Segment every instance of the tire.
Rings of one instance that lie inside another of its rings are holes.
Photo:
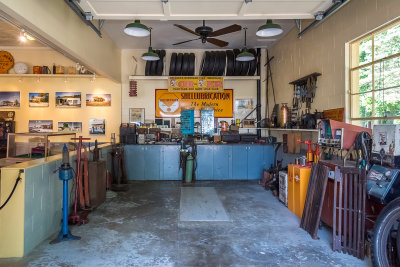
[[[188,76],[194,76],[195,70],[195,55],[194,53],[190,53],[189,56],[189,71]]]
[[[242,63],[241,61],[237,61],[236,58],[238,54],[240,54],[241,51],[239,49],[235,49],[233,50],[234,54],[234,76],[239,76],[241,72],[242,67]]]
[[[211,52],[210,67],[210,71],[209,76],[217,76],[219,67],[219,57],[217,52],[213,51]]]
[[[233,76],[234,74],[234,60],[235,62],[234,54],[232,50],[227,50],[226,53],[227,59],[226,76]]]
[[[248,75],[250,76],[254,76],[255,72],[256,74],[257,66],[257,53],[255,49],[249,49],[249,52],[253,54],[255,57],[255,59],[249,62],[250,66],[249,67]]]
[[[158,65],[160,61],[160,58],[159,60],[151,61],[152,63],[151,65],[150,76],[155,76],[157,75],[157,71]],[[155,50],[154,52],[160,57],[160,50]]]
[[[183,55],[182,62],[181,75],[184,76],[188,76],[189,70],[189,55],[188,53],[184,53]]]
[[[145,76],[150,76],[151,73],[152,61],[146,61],[145,72]]]
[[[202,65],[201,70],[201,76],[208,76],[210,71],[211,59],[211,52],[207,51],[206,51],[204,56],[203,57]]]
[[[183,58],[183,54],[181,53],[180,52],[177,56],[177,58],[175,66],[175,75],[179,76],[183,75],[181,74],[182,72],[182,68]]]
[[[219,65],[219,69],[218,76],[223,76],[225,74],[226,62],[226,52],[224,51],[220,51],[219,54],[220,60]]]
[[[169,75],[171,76],[175,75],[175,68],[177,57],[177,53],[172,53],[171,55],[170,66],[169,71]]]
[[[164,68],[164,59],[166,52],[165,54],[165,50],[161,50],[159,54],[160,58],[160,61],[159,59],[157,66],[157,71],[156,75],[158,76],[162,76]]]
[[[396,242],[394,242],[394,246],[395,254],[391,253],[392,257],[389,259],[387,250],[389,233],[391,234],[393,225],[396,224],[396,221],[400,219],[400,197],[390,202],[381,212],[378,217],[374,227],[372,242],[372,262],[374,266],[382,267],[399,266],[400,264],[400,232],[398,228],[396,236]],[[397,223],[397,227],[399,228],[400,223]],[[395,252],[397,247],[397,253]]]

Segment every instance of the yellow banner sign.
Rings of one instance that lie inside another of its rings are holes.
[[[195,117],[200,117],[200,110],[205,109],[214,109],[214,117],[227,118],[233,117],[233,89],[226,89],[222,92],[170,92],[165,89],[156,89],[155,94],[155,112],[157,118],[164,117],[180,117],[181,109],[195,109]]]
[[[169,92],[223,92],[223,77],[212,77],[200,76],[198,77],[169,77],[168,80],[169,84],[168,89]]]

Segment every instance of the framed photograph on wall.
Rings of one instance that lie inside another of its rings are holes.
[[[105,135],[105,119],[90,119],[89,122],[89,134],[94,135]]]
[[[29,93],[29,107],[49,107],[49,93]]]
[[[86,106],[111,106],[111,94],[86,94]]]
[[[139,124],[143,124],[145,121],[145,109],[143,108],[130,108],[129,111],[129,122],[132,123]]]
[[[72,108],[81,107],[81,92],[56,92],[56,107],[61,108]]]
[[[0,91],[0,108],[19,108],[20,106],[20,92],[18,91]]]
[[[58,122],[58,132],[74,132],[81,133],[82,131],[82,122]]]
[[[53,132],[53,121],[51,120],[29,120],[29,126],[28,124],[29,132],[32,133],[42,133]]]

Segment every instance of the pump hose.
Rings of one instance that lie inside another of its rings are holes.
[[[0,210],[3,209],[11,198],[13,194],[14,193],[19,181],[23,180],[22,179],[20,176],[22,172],[20,171],[18,176],[16,180],[13,188],[10,194],[4,204],[0,206]]]

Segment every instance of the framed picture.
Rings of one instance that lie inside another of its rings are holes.
[[[90,119],[89,122],[89,134],[94,135],[105,135],[105,119]]]
[[[0,108],[19,108],[20,106],[20,92],[18,91],[0,91]]]
[[[29,107],[49,107],[49,93],[29,93]]]
[[[72,108],[81,107],[81,92],[56,92],[56,107],[68,108]]]
[[[82,122],[58,122],[58,132],[74,132],[81,133],[82,131]]]
[[[243,119],[245,117],[254,109],[254,103],[253,99],[249,98],[250,99],[236,99],[234,103],[234,106],[235,118]],[[256,117],[256,112],[254,112],[247,118],[251,119],[255,119]]]
[[[86,106],[111,106],[111,94],[86,94]]]
[[[145,109],[143,108],[130,108],[129,111],[129,121],[130,123],[143,124],[145,121]]]
[[[29,126],[28,124],[29,132],[32,133],[40,133],[53,132],[53,121],[51,120],[29,120]]]

